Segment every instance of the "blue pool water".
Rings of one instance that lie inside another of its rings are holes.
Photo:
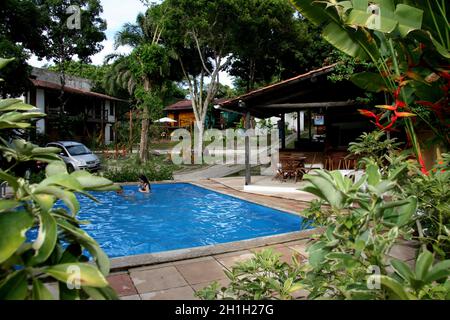
[[[125,187],[125,197],[112,192],[92,193],[101,203],[95,203],[85,198],[80,198],[81,206],[80,220],[89,220],[91,224],[81,227],[97,240],[110,258],[181,249],[230,242],[298,231],[301,229],[302,218],[297,216],[214,192],[189,184],[163,184],[152,186],[152,194],[142,194],[137,192],[137,187]]]

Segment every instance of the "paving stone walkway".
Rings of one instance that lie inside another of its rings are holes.
[[[219,255],[168,263],[147,267],[133,268],[123,272],[113,274],[107,278],[111,285],[116,291],[122,300],[197,300],[194,294],[215,281],[219,282],[222,286],[226,286],[229,282],[223,270],[231,270],[232,266],[239,262],[250,259],[254,256],[254,252],[267,248],[271,248],[282,255],[281,260],[290,263],[293,255],[300,259],[305,259],[307,255],[305,251],[307,240],[301,240],[292,242],[266,247],[261,247],[253,249]],[[302,294],[300,291],[297,298],[302,298]]]

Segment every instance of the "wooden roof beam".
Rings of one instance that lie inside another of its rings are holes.
[[[357,104],[357,102],[353,100],[349,100],[345,101],[322,102],[306,103],[296,103],[274,104],[262,105],[255,107],[258,109],[298,109],[321,108],[335,107],[348,106],[352,106]]]

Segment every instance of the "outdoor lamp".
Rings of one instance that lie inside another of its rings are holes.
[[[238,104],[240,108],[245,108],[246,106],[245,102],[243,100],[239,100]]]

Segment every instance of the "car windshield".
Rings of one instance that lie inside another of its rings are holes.
[[[66,147],[67,151],[73,156],[84,155],[93,153],[88,149],[88,148],[83,145],[76,145],[72,146]]]

